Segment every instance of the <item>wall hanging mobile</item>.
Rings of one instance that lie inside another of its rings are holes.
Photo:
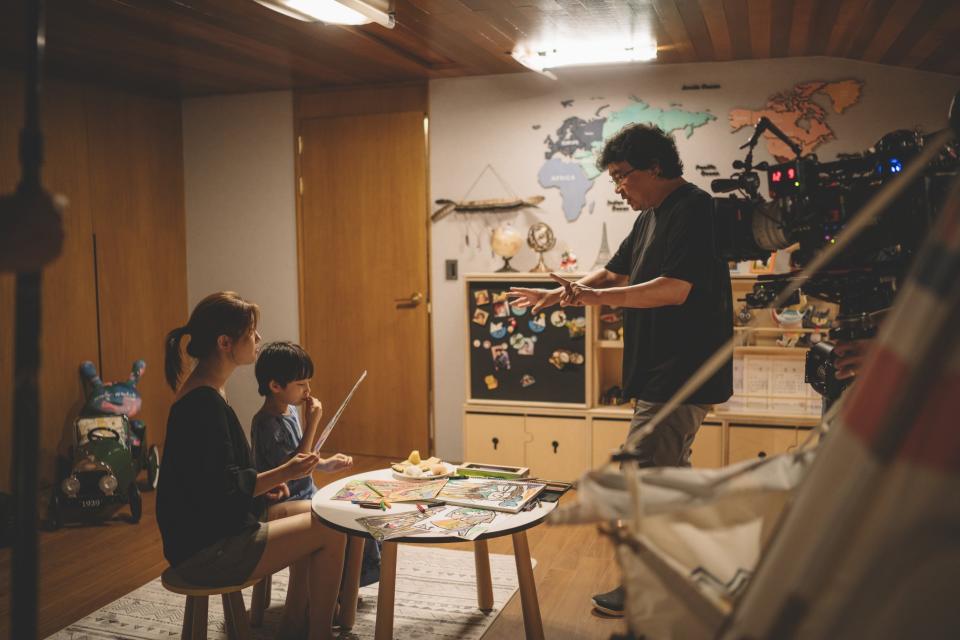
[[[455,200],[441,198],[434,202],[441,206],[431,216],[431,222],[438,222],[452,213],[473,214],[503,213],[531,207],[537,207],[545,198],[539,195],[526,198],[520,198],[491,165],[487,164],[461,199]],[[474,189],[482,178],[488,171],[494,175],[503,189],[511,197],[484,199],[469,199]],[[470,222],[468,217],[465,238],[466,247],[470,245]],[[477,232],[476,239],[478,249],[481,234]]]

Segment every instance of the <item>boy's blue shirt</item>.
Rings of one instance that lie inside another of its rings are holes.
[[[288,460],[296,453],[303,436],[298,414],[295,407],[289,406],[286,414],[278,416],[261,409],[253,418],[251,426],[251,438],[253,442],[254,460],[258,471],[263,472],[279,466]],[[311,499],[317,488],[311,476],[287,482],[291,495],[287,500]]]

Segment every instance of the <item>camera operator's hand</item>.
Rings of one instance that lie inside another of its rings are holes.
[[[836,357],[834,364],[837,371],[836,376],[837,380],[842,380],[852,378],[858,375],[860,369],[868,356],[875,339],[869,339],[847,341],[838,341],[834,349]]]

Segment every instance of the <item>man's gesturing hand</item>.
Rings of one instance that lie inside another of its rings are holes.
[[[532,288],[512,287],[507,293],[509,299],[512,307],[519,308],[525,308],[532,307],[531,311],[533,315],[537,313],[543,308],[552,306],[558,303],[564,291],[562,288],[552,289],[542,289]]]

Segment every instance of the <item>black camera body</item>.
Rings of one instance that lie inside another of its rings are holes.
[[[792,266],[801,267],[833,243],[853,216],[889,181],[900,179],[903,168],[922,151],[926,138],[913,131],[895,131],[884,135],[870,151],[829,162],[820,162],[815,155],[800,157],[800,149],[768,119],[761,118],[749,143],[745,160],[733,163],[738,172],[728,179],[713,180],[711,187],[715,193],[741,192],[737,195],[714,198],[714,223],[718,254],[728,261],[767,259],[771,252],[797,245],[791,256]],[[897,284],[930,227],[951,182],[960,172],[957,145],[944,148],[937,159],[928,165],[921,178],[912,183],[824,270],[801,284],[801,292],[840,305],[839,315],[830,330],[831,340],[853,340],[870,338],[877,332],[873,318],[892,304]],[[837,399],[850,380],[836,380],[834,343],[822,341],[812,346],[807,355],[804,379],[829,400]],[[752,153],[761,132],[769,130],[783,140],[797,153],[796,158],[777,164],[752,164]],[[769,307],[786,287],[792,274],[760,276],[744,300],[748,308]],[[766,172],[769,201],[759,195],[759,171]],[[787,304],[799,302],[799,290]]]

